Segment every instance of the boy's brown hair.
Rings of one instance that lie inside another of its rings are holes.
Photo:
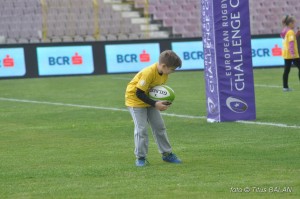
[[[168,67],[177,68],[181,68],[182,62],[178,55],[174,52],[171,50],[165,50],[167,51],[163,51],[160,55],[159,58],[159,62],[160,64],[164,64]]]

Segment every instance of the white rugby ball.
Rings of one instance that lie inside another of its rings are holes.
[[[154,100],[159,101],[164,101],[173,102],[175,98],[175,93],[173,89],[166,85],[159,85],[154,87],[149,90],[149,97]]]

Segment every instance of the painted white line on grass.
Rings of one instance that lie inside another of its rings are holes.
[[[198,116],[184,115],[177,114],[167,113],[162,112],[161,114],[167,116],[172,117],[176,117],[190,119],[206,119],[206,117],[204,116]]]
[[[255,84],[255,87],[260,87],[273,88],[282,88],[282,86],[274,85],[267,85]]]
[[[255,87],[259,87],[272,88],[282,88],[282,86],[277,85],[273,85],[259,84],[255,84]],[[133,78],[123,77],[112,77],[112,79],[121,80],[130,80]]]
[[[119,111],[126,112],[129,111],[125,108],[102,107],[98,106],[81,105],[75,104],[62,103],[54,102],[39,101],[31,100],[7,98],[0,98],[1,101],[8,101],[25,103],[40,104],[50,105],[61,106],[75,107],[79,108],[96,109],[100,110]],[[285,128],[289,128],[300,129],[300,126],[294,125],[293,126],[285,124],[275,123],[262,122],[250,121],[236,121],[239,123],[257,125],[265,126],[269,126]],[[166,113],[162,112],[162,115],[173,117],[183,118],[190,119],[206,119],[206,117],[204,116],[198,116],[184,115],[178,114]]]
[[[269,85],[259,84],[255,84],[255,87],[259,87],[272,88],[282,88],[282,86],[274,85]],[[112,77],[112,79],[123,80],[130,80],[133,78],[119,77]]]
[[[274,123],[263,122],[247,121],[237,121],[235,122],[246,124],[252,124],[266,126],[273,126],[285,128],[291,128],[300,129],[300,126],[295,125],[291,126],[286,124]]]
[[[18,99],[6,98],[0,98],[0,100],[5,101],[21,102],[24,103],[42,104],[48,105],[65,106],[81,108],[96,109],[104,110],[119,111],[127,111],[127,109],[106,107],[91,106],[87,105],[83,105],[71,104],[65,103],[47,102],[43,101],[25,100]]]
[[[133,78],[120,77],[112,77],[112,79],[123,80],[131,80]]]

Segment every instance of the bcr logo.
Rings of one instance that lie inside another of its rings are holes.
[[[146,53],[146,50],[142,50],[144,51],[140,54],[140,62],[150,62],[150,54]]]
[[[272,55],[275,56],[281,56],[282,54],[282,49],[278,47],[277,43],[273,49],[272,47]]]
[[[14,65],[14,59],[9,56],[11,55],[6,55],[6,56],[3,60],[3,66],[6,67],[14,67],[15,63]]]
[[[53,57],[49,57],[48,60],[50,66],[57,65],[81,65],[83,62],[82,56],[78,55],[77,51],[74,56],[73,55],[70,60],[70,57],[66,56]]]
[[[151,56],[150,58],[150,54],[145,51],[147,50],[143,50],[141,54],[139,56],[139,61],[138,59],[138,55],[136,54],[127,54],[123,55],[119,54],[116,56],[117,60],[117,63],[137,63],[138,61],[143,62],[150,62]]]

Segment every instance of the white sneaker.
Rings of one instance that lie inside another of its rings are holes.
[[[283,88],[284,93],[285,92],[289,92],[294,90],[290,88],[289,88]]]

